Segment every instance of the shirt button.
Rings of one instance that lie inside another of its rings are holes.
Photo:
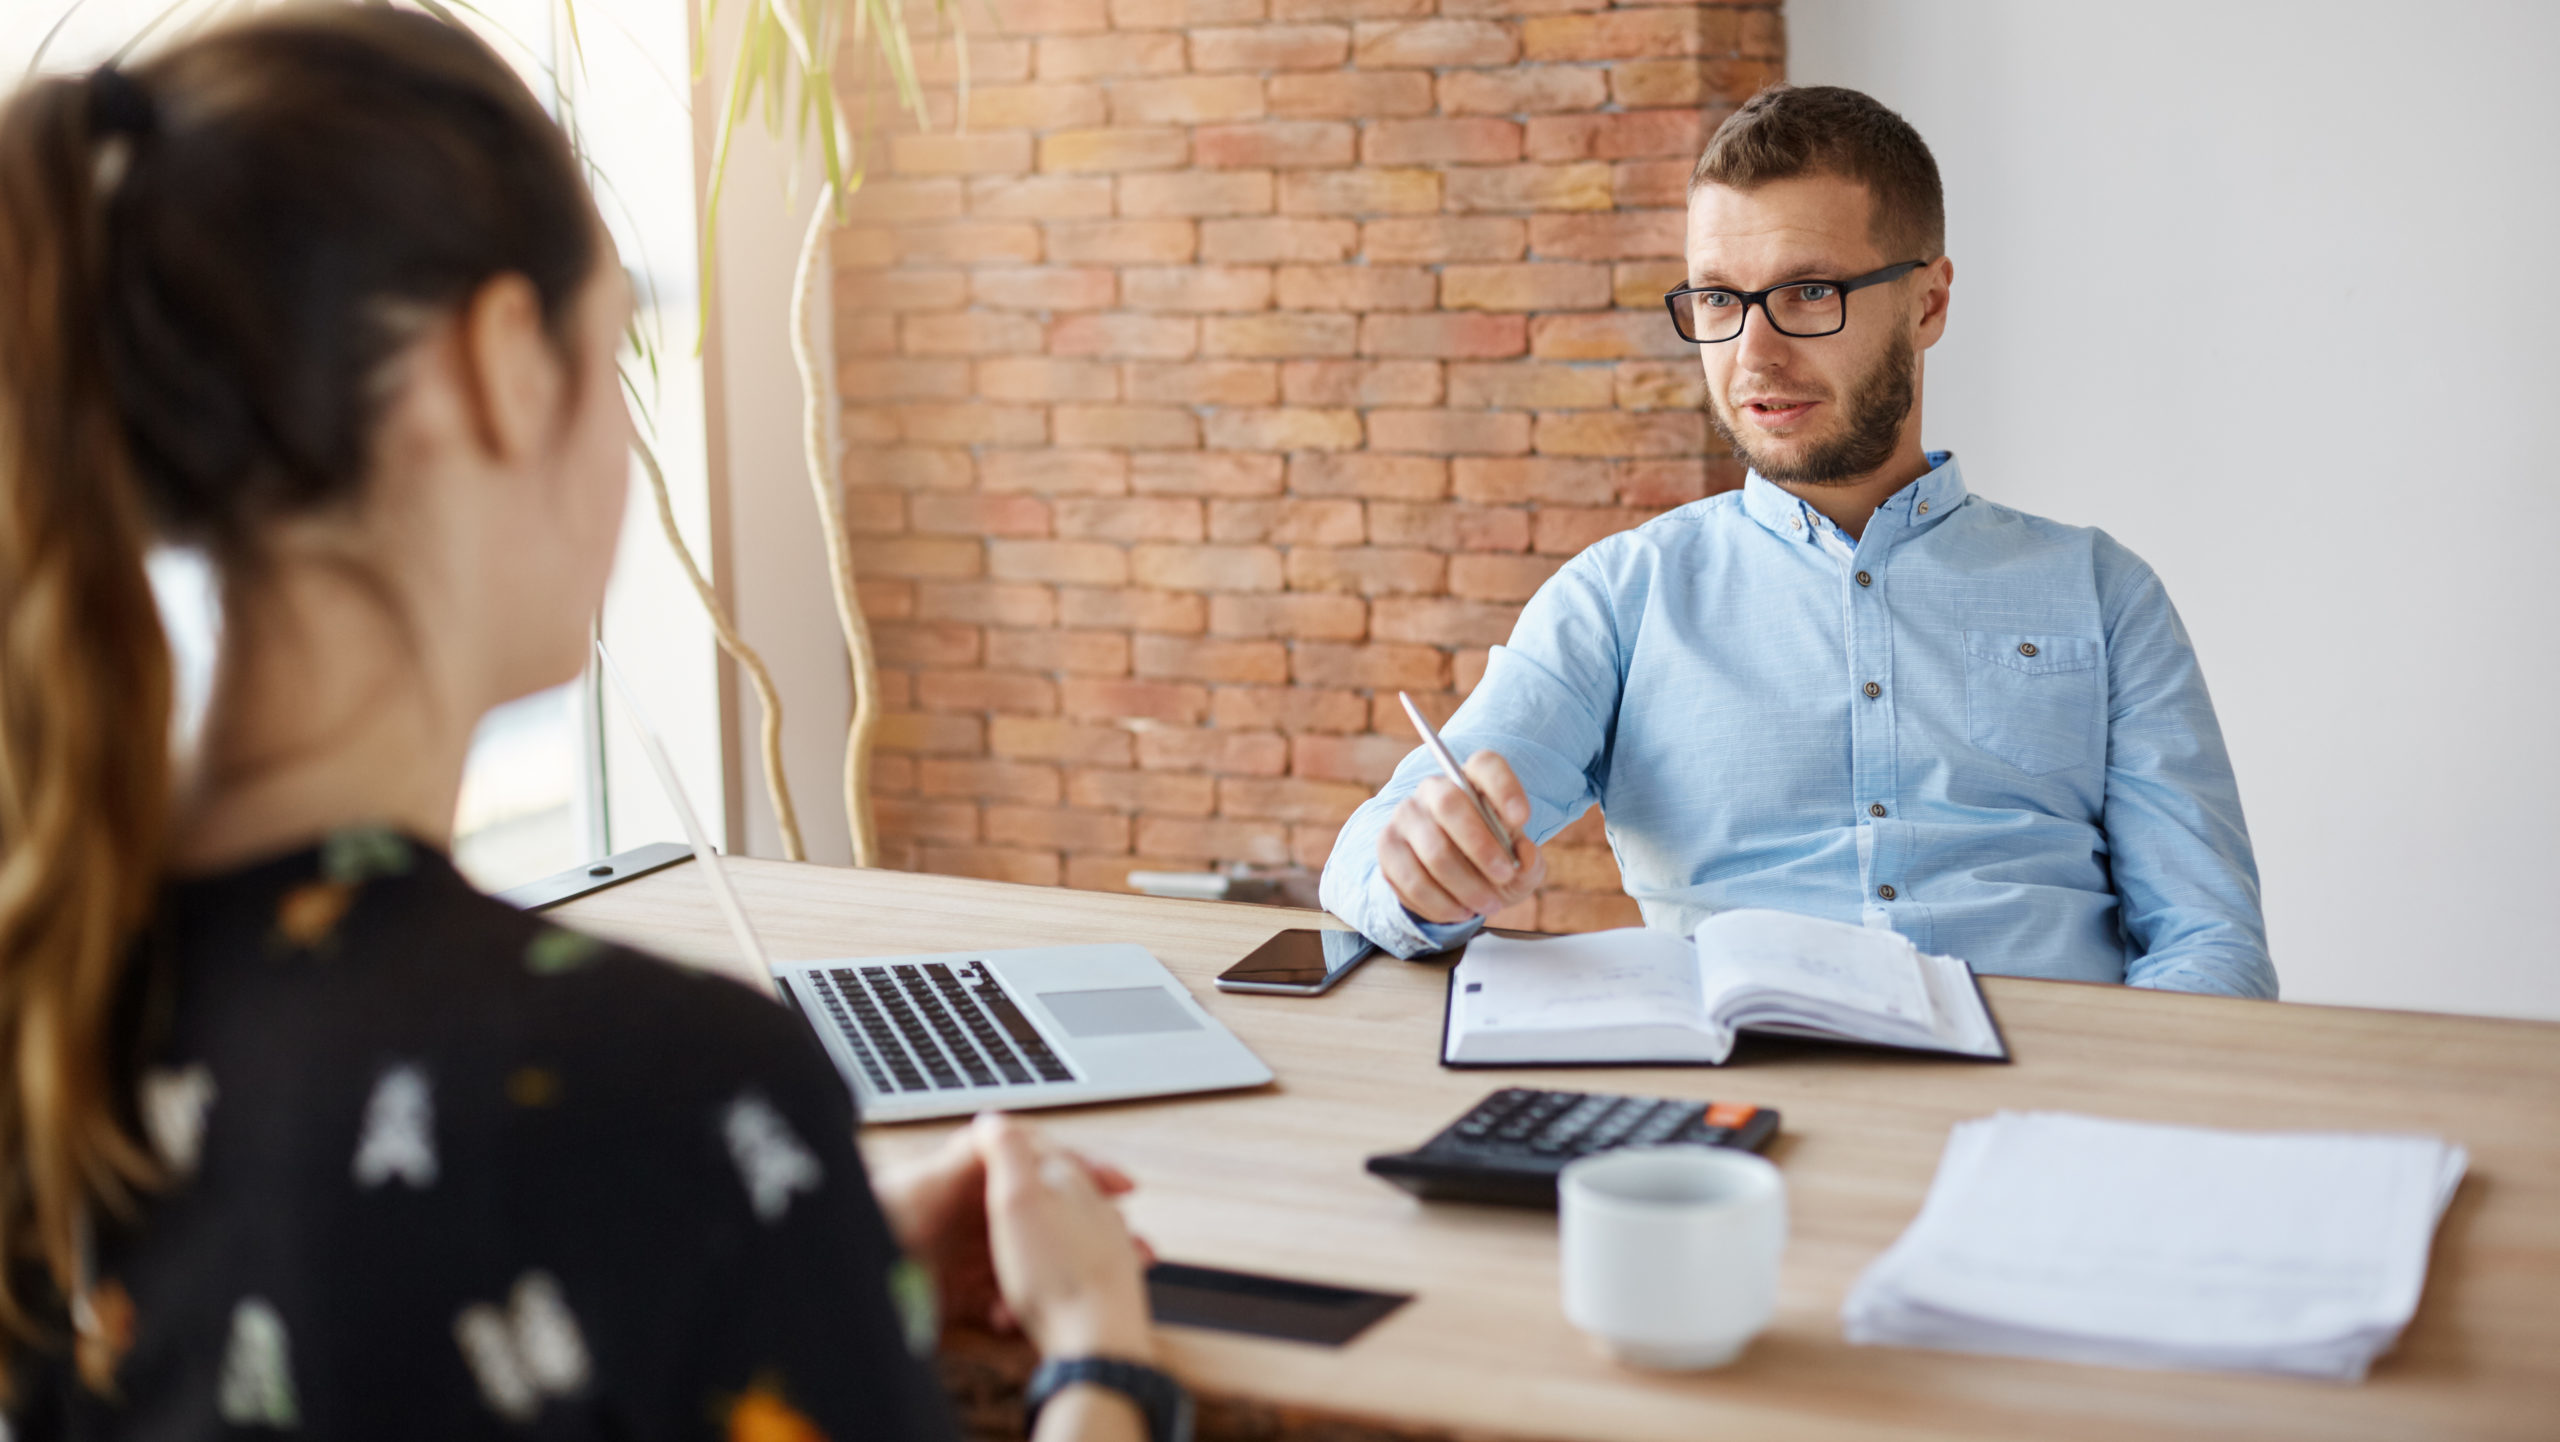
[[[1790,530],[1800,530],[1804,527],[1801,517],[1791,517],[1789,521]]]
[[[2018,651],[2021,656],[2032,658],[2038,654],[2038,649],[2032,642],[2022,642],[2018,647]]]
[[[1923,515],[1928,514],[1930,507],[1928,502],[1924,500],[1919,503],[1917,507],[1918,514]]]
[[[1856,575],[1856,581],[1862,587],[1872,586],[1872,578],[1870,572],[1860,571]]]
[[[1877,894],[1882,900],[1889,901],[1896,899],[1897,893],[1893,886],[1887,884],[1877,887]]]
[[[1881,686],[1871,680],[1862,687],[1864,695],[1871,699],[1881,696]]]
[[[1872,803],[1868,809],[1871,816],[1877,818],[1884,818],[1887,814],[1887,807],[1881,803]]]

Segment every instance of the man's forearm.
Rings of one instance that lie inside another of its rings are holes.
[[[2104,828],[2127,948],[2126,982],[2141,987],[2271,999],[2277,994],[2276,974],[2268,952],[2256,867],[2230,759],[2193,647],[2156,576],[2127,553],[2119,554],[2124,582],[2111,596],[2108,647],[2111,705]]]

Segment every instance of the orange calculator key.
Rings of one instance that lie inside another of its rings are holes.
[[[1709,1126],[1738,1129],[1745,1125],[1760,1109],[1754,1104],[1719,1102],[1709,1105],[1703,1116],[1704,1123]]]

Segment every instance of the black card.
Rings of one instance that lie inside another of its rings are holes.
[[[1157,1262],[1149,1268],[1146,1278],[1152,1315],[1156,1321],[1339,1347],[1411,1299],[1410,1294],[1390,1294],[1170,1262]]]

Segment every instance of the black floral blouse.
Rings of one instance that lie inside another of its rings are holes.
[[[600,943],[478,895],[435,850],[386,831],[345,831],[318,847],[227,875],[171,885],[135,969],[130,1040],[134,1119],[172,1178],[133,1219],[97,1222],[90,1286],[65,1310],[63,1346],[18,1351],[6,1438],[186,1438],[283,1433],[335,1438],[725,1438],[737,1442],[947,1438],[954,1428],[927,1359],[934,1335],[930,1280],[897,1253],[855,1150],[850,1095],[795,1017],[741,986]]]

